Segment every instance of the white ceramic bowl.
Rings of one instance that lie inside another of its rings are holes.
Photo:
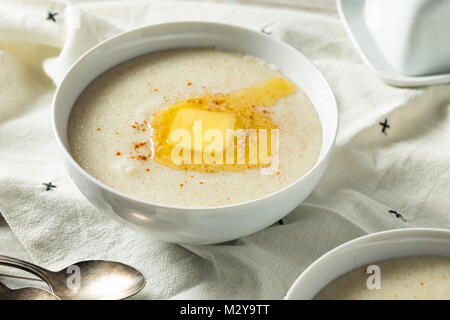
[[[404,75],[417,76],[446,73],[450,72],[450,0],[366,0],[364,11],[364,19],[375,41],[383,54],[392,67]]]
[[[332,281],[342,275],[358,267],[377,261],[395,258],[418,256],[435,256],[450,257],[450,230],[441,229],[419,228],[411,228],[386,231],[372,234],[355,239],[341,245],[325,254],[308,267],[297,279],[291,287],[286,295],[285,299],[313,299],[319,292],[323,288]]]
[[[299,52],[285,43],[262,33],[230,25],[201,22],[177,22],[144,27],[120,34],[97,45],[77,60],[67,73],[58,88],[54,100],[53,122],[56,139],[62,150],[64,162],[69,174],[80,190],[95,206],[132,225],[141,227],[158,238],[167,242],[200,244],[224,242],[254,233],[269,226],[286,215],[302,202],[313,189],[322,175],[329,161],[334,144],[338,125],[338,113],[334,96],[326,81],[312,63]],[[79,95],[88,84],[103,72],[124,61],[146,53],[168,49],[184,47],[216,47],[255,56],[278,66],[283,73],[303,89],[312,101],[319,115],[323,129],[323,139],[321,151],[317,163],[308,173],[287,187],[259,199],[237,204],[212,207],[191,208],[171,206],[139,200],[112,189],[94,178],[81,168],[70,155],[67,134],[68,119],[73,105]]]

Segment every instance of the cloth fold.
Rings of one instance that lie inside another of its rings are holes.
[[[76,261],[99,258],[121,261],[141,269],[148,278],[148,286],[135,298],[156,299],[168,298],[181,299],[281,299],[300,272],[323,253],[346,241],[365,234],[394,228],[417,227],[450,228],[450,115],[450,85],[411,89],[392,88],[374,76],[363,64],[350,43],[336,15],[268,8],[225,4],[166,1],[87,1],[76,3],[57,1],[1,1],[0,6],[0,161],[0,212],[36,263],[52,269],[62,268]],[[336,151],[329,167],[318,186],[307,200],[278,224],[245,238],[218,245],[197,246],[168,244],[155,240],[151,234],[138,233],[116,222],[92,206],[81,194],[64,170],[51,128],[51,102],[55,88],[70,65],[85,51],[100,41],[120,32],[144,25],[176,20],[201,20],[225,22],[268,32],[297,48],[315,63],[330,83],[340,105],[340,126]],[[57,187],[47,191],[43,183],[50,183]]]

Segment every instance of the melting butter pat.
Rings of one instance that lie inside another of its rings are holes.
[[[271,156],[271,135],[268,135],[266,141],[262,141],[259,137],[259,130],[267,130],[278,129],[272,115],[266,108],[274,106],[278,100],[295,93],[295,85],[288,80],[278,77],[270,78],[259,84],[246,87],[230,93],[207,93],[187,98],[174,103],[160,110],[154,114],[151,122],[152,132],[151,138],[154,151],[151,158],[159,163],[175,169],[194,170],[206,172],[216,172],[221,170],[236,171],[253,168],[262,168],[271,165],[261,157],[265,150],[267,155]],[[228,130],[232,133],[227,135]]]
[[[235,126],[236,118],[234,115],[228,112],[203,110],[198,108],[188,107],[179,109],[172,123],[168,138],[168,143],[172,145],[181,143],[181,148],[198,152],[203,152],[204,147],[209,143],[203,140],[209,135],[208,132],[214,135],[214,139],[221,138],[223,148],[224,150],[227,144],[226,137],[226,130],[233,130]],[[215,130],[214,132],[209,131],[210,129]]]

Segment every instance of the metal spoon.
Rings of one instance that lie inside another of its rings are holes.
[[[25,271],[32,273],[46,282],[49,286],[52,292],[58,297],[64,300],[110,300],[123,299],[134,295],[143,289],[146,283],[144,275],[133,267],[117,262],[101,260],[96,260],[79,262],[57,272],[53,272],[28,262],[2,255],[0,255],[0,265],[4,265],[19,268]]]
[[[43,289],[34,287],[28,287],[17,289],[11,289],[7,287],[7,286],[0,282],[0,300],[61,300],[53,294]]]

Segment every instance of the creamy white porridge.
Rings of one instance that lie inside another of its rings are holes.
[[[298,86],[290,93],[276,100],[272,106],[258,108],[260,114],[265,113],[279,130],[279,169],[274,175],[261,175],[258,168],[233,171],[221,170],[206,172],[195,170],[179,170],[154,160],[155,149],[149,141],[152,120],[159,111],[179,101],[208,94],[222,93],[227,94],[266,83],[272,79],[286,78],[277,69],[258,59],[238,54],[210,49],[179,49],[149,54],[125,62],[105,72],[91,83],[82,93],[76,102],[70,117],[68,133],[71,153],[80,166],[97,179],[114,189],[140,199],[163,204],[190,207],[214,206],[244,202],[272,193],[288,185],[302,176],[315,164],[321,149],[322,131],[318,115],[306,94]]]

